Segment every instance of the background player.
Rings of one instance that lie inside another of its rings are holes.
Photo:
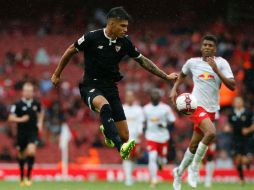
[[[139,53],[130,40],[126,35],[130,18],[129,14],[121,7],[116,7],[111,9],[107,15],[107,23],[106,28],[89,32],[84,35],[67,49],[61,59],[51,79],[53,84],[57,86],[60,81],[61,73],[73,55],[80,51],[84,51],[85,61],[85,73],[83,82],[79,86],[82,99],[83,99],[90,109],[99,113],[101,121],[105,129],[103,130],[105,134],[107,143],[111,146],[115,145],[123,159],[127,158],[131,150],[135,145],[135,141],[133,140],[128,141],[129,135],[126,119],[119,96],[118,89],[116,83],[123,78],[119,71],[119,63],[123,57],[127,55],[135,60],[145,69],[163,79],[167,81],[177,78],[177,74],[173,73],[169,75],[166,74],[161,70],[151,61]]]
[[[192,58],[185,63],[179,77],[173,87],[170,96],[171,101],[175,104],[175,99],[177,95],[177,89],[183,82],[187,74],[191,73],[193,77],[194,85],[192,93],[198,100],[198,107],[195,112],[190,116],[194,124],[194,130],[191,141],[187,150],[184,155],[184,157],[179,166],[173,170],[174,178],[173,186],[174,190],[181,190],[181,178],[186,168],[191,164],[188,171],[188,182],[192,188],[196,188],[197,184],[199,167],[201,161],[205,155],[209,144],[215,139],[216,131],[213,121],[215,117],[215,113],[219,108],[219,89],[222,82],[231,90],[235,90],[235,82],[233,74],[227,61],[220,57],[215,57],[217,41],[216,37],[212,35],[206,35],[202,40],[201,49],[202,57]]]
[[[20,174],[21,186],[25,185],[30,186],[31,184],[31,174],[33,167],[36,152],[36,148],[38,141],[38,131],[42,131],[43,121],[44,115],[39,102],[34,99],[34,87],[32,83],[27,83],[23,84],[22,94],[22,98],[11,107],[11,112],[8,119],[11,122],[17,123],[17,147],[19,151],[18,158],[19,165],[20,169]],[[26,162],[28,167],[26,177],[24,180],[24,168]]]
[[[228,123],[230,124],[226,126],[226,131],[232,131],[233,135],[232,142],[234,153],[234,158],[239,177],[240,177],[240,181],[243,185],[244,181],[244,177],[243,166],[246,165],[248,169],[250,166],[250,161],[248,157],[248,153],[251,153],[251,149],[253,149],[253,140],[250,135],[252,135],[254,130],[253,117],[253,113],[244,106],[244,100],[240,97],[236,97],[234,100],[233,104],[233,108],[228,118]]]
[[[133,184],[132,174],[134,167],[135,161],[139,155],[140,146],[139,145],[141,141],[141,137],[143,132],[144,116],[143,112],[142,107],[137,104],[135,104],[136,99],[133,91],[127,91],[125,95],[125,103],[123,106],[124,111],[126,116],[129,132],[129,137],[130,139],[134,139],[136,141],[136,145],[132,151],[130,155],[129,159],[123,161],[123,167],[125,175],[125,184],[128,186]]]
[[[147,146],[149,157],[148,165],[151,178],[151,187],[155,187],[158,182],[157,176],[158,168],[158,164],[166,164],[167,162],[168,143],[170,136],[169,131],[167,127],[169,123],[174,123],[176,118],[170,107],[164,103],[160,102],[161,95],[158,89],[153,89],[151,93],[151,102],[144,106],[144,111],[146,122],[146,128],[145,137],[147,142]]]

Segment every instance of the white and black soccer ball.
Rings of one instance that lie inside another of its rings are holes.
[[[197,101],[196,99],[192,94],[188,93],[184,93],[180,95],[179,95],[176,100],[176,106],[178,111],[186,115],[190,115],[195,112],[195,111],[197,107]]]

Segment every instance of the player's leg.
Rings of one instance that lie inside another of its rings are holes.
[[[113,141],[119,152],[123,143],[118,133],[114,120],[112,116],[112,111],[111,107],[109,103],[104,96],[100,95],[98,95],[93,98],[91,102],[96,111],[97,111],[100,113],[100,117],[102,124],[104,128],[104,132],[106,136],[107,137]]]
[[[235,164],[237,169],[238,175],[240,179],[240,182],[243,183],[244,181],[243,164],[242,166],[242,155],[240,154],[236,154],[235,159]]]
[[[179,166],[173,170],[173,174],[174,178],[173,185],[174,190],[180,190],[181,188],[181,178],[184,173],[185,169],[192,163],[195,153],[199,143],[202,139],[203,138],[203,134],[194,130],[189,146],[185,153],[183,158]]]
[[[30,186],[31,184],[31,175],[33,168],[35,160],[36,148],[37,147],[35,143],[29,143],[26,149],[27,165],[28,163],[27,178],[26,185]]]
[[[215,137],[216,131],[215,127],[210,118],[205,118],[200,122],[198,130],[199,129],[200,129],[204,135],[204,136],[201,141],[200,143],[199,141],[198,147],[195,154],[191,165],[188,169],[188,181],[190,186],[194,188],[198,187],[197,186],[199,170],[199,166],[207,151],[208,147],[209,144],[213,141]]]
[[[205,155],[208,148],[208,146],[214,139],[216,134],[216,130],[214,125],[210,119],[211,118],[204,118],[199,125],[199,129],[203,132],[204,136],[199,144],[192,163],[192,168],[196,168],[195,169],[199,167],[201,161]]]
[[[158,169],[161,170],[163,169],[163,165],[167,164],[167,156],[169,147],[168,142],[164,142],[166,143],[161,143],[158,148],[158,154],[157,161]]]
[[[25,185],[24,178],[25,174],[24,170],[26,162],[25,147],[26,149],[27,143],[26,136],[19,134],[17,134],[17,148],[19,152],[18,153],[18,158],[17,156],[20,172],[20,185],[23,186]]]
[[[130,155],[129,159],[123,160],[123,168],[125,176],[125,184],[126,186],[130,186],[133,185],[133,180],[132,175],[134,167],[134,162],[136,159],[136,152],[137,144],[132,150],[130,154]]]
[[[205,183],[204,182],[205,187],[211,187],[212,183],[212,179],[215,166],[215,165],[214,161],[213,156],[212,154],[208,154],[207,157],[206,165],[205,166],[206,170]]]
[[[129,134],[127,122],[126,120],[121,120],[123,121],[116,121],[115,123],[119,133],[120,137],[121,138],[123,142],[127,142],[129,139]]]
[[[153,141],[148,140],[147,142],[148,158],[148,167],[150,175],[151,183],[151,187],[155,187],[157,183],[157,177],[158,167],[157,163],[158,155],[158,143]]]
[[[19,151],[18,156],[18,161],[20,172],[20,185],[23,186],[25,185],[24,180],[24,167],[26,162],[26,158],[24,152],[25,151]]]

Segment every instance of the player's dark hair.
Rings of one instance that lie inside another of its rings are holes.
[[[216,46],[217,46],[218,40],[217,42],[217,37],[213,35],[210,34],[206,35],[202,38],[202,43],[204,40],[213,41]]]
[[[110,10],[107,15],[107,19],[113,18],[121,20],[126,20],[130,21],[132,19],[130,15],[127,12],[122,6],[118,7],[115,7],[111,9]]]

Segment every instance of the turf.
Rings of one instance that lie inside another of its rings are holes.
[[[150,188],[148,183],[137,183],[130,187],[126,187],[121,183],[99,182],[34,182],[34,184],[30,187],[20,187],[18,182],[8,182],[0,181],[0,190],[148,190],[153,188]],[[220,183],[222,184],[217,183],[212,186],[213,187],[208,189],[214,190],[254,190],[254,184],[249,183],[242,186],[238,184],[228,183],[230,184]],[[172,185],[171,183],[167,183],[163,182],[165,183],[161,183],[154,189],[163,190],[172,190]],[[183,184],[182,190],[194,190],[185,184]],[[209,190],[205,188],[201,183],[196,190]]]

